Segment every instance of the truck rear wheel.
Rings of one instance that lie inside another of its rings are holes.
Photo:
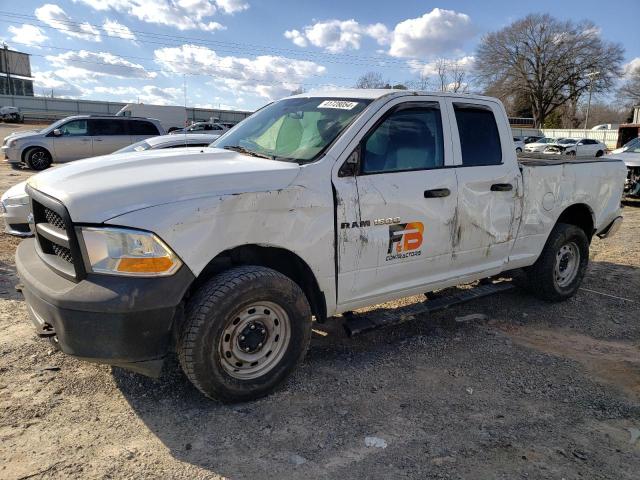
[[[576,293],[586,272],[589,254],[589,242],[584,230],[574,225],[558,223],[551,232],[543,250],[536,263],[527,270],[527,274],[531,291],[538,297],[545,300],[557,302],[568,299]]]
[[[268,394],[284,380],[302,360],[308,348],[311,332],[311,314],[308,302],[300,287],[289,278],[274,270],[259,266],[239,266],[217,275],[202,286],[188,302],[186,310],[186,319],[179,337],[177,349],[182,368],[189,379],[205,396],[225,402],[235,402],[252,400]]]

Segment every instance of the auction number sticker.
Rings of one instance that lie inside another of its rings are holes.
[[[357,106],[358,102],[349,101],[335,100],[325,100],[319,104],[317,108],[326,108],[335,109],[350,110]]]

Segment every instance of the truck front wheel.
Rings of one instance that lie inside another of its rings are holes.
[[[179,336],[177,351],[182,368],[189,379],[205,396],[225,402],[235,402],[252,400],[268,394],[284,380],[302,360],[308,348],[311,332],[311,314],[308,302],[300,287],[289,278],[274,270],[259,266],[240,266],[218,274],[203,285],[188,302],[186,309],[186,319]]]
[[[584,230],[574,225],[559,223],[553,229],[538,260],[526,271],[532,292],[539,298],[550,301],[560,301],[568,299],[576,293],[586,272],[589,254],[589,242]]]

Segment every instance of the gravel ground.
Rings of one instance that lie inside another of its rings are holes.
[[[273,395],[256,402],[227,407],[205,399],[192,387],[172,360],[160,380],[153,380],[116,368],[85,363],[53,351],[49,344],[34,335],[22,298],[13,289],[16,280],[13,253],[18,242],[7,235],[0,236],[0,325],[4,334],[0,339],[0,478],[170,478],[183,479],[328,478],[513,479],[517,478],[574,479],[637,479],[640,464],[640,204],[625,208],[625,222],[617,236],[606,241],[593,240],[591,267],[578,296],[562,304],[547,304],[516,290],[349,339],[343,333],[340,317],[317,327],[307,359],[288,382]],[[30,173],[12,171],[5,165],[0,166],[0,192]],[[403,306],[423,299],[415,297],[379,306],[402,314]],[[486,314],[487,321],[456,322],[454,318],[473,313]]]

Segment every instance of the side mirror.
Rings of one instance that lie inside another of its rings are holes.
[[[360,167],[360,147],[358,147],[349,155],[341,167],[338,173],[340,177],[350,176],[354,176],[359,173]]]
[[[60,136],[62,136],[63,133],[62,132],[60,129],[54,129],[53,131],[53,135],[57,137]]]

